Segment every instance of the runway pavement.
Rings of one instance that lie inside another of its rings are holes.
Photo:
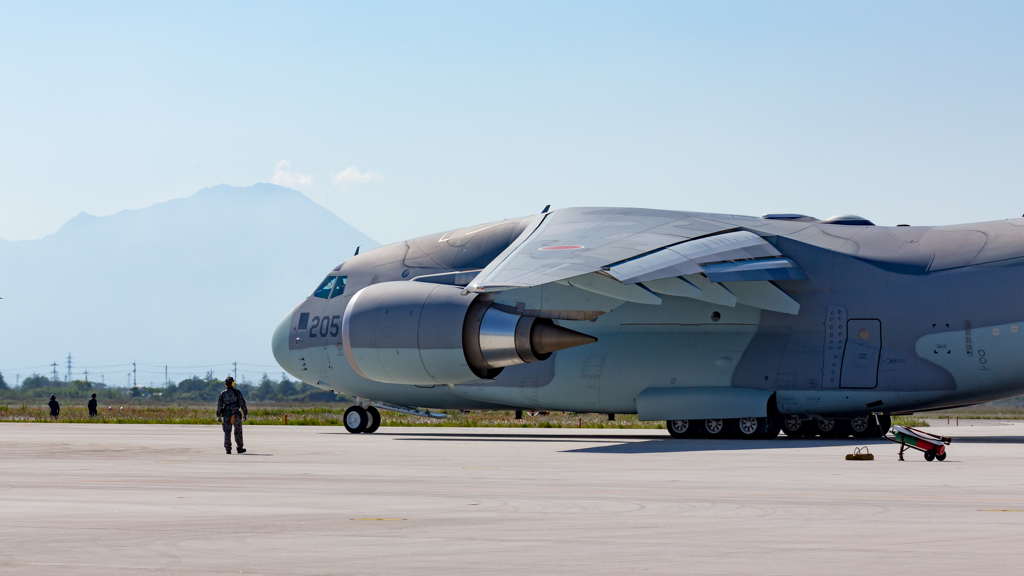
[[[672,440],[662,431],[383,428],[374,435],[349,435],[341,427],[251,426],[244,429],[249,454],[226,456],[219,427],[142,425],[0,424],[0,574],[878,574],[1018,574],[1024,562],[1024,423],[968,427],[962,419],[960,427],[929,429],[956,437],[946,462],[926,462],[916,451],[898,463],[895,444],[869,442],[876,461],[854,462],[843,459],[859,441],[785,440],[770,441]]]

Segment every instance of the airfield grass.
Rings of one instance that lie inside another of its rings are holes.
[[[516,420],[512,411],[473,412],[445,411],[449,418],[441,420],[408,415],[381,410],[382,426],[445,427],[564,428],[619,429],[662,429],[665,425],[662,421],[640,422],[635,415],[616,415],[615,420],[609,420],[606,414],[580,414],[564,412],[553,412],[530,415],[525,412],[522,420]],[[59,419],[50,419],[48,406],[27,404],[13,405],[0,405],[0,422],[151,424],[189,424],[206,425],[217,424],[214,408],[210,406],[150,404],[130,404],[110,406],[101,406],[97,417],[90,417],[85,406],[62,406]],[[255,405],[250,408],[246,425],[343,426],[342,417],[347,405],[315,406],[265,406]],[[896,416],[893,420],[895,424],[914,426],[928,426],[925,421],[913,416]]]
[[[613,422],[604,414],[579,414],[556,412],[531,416],[524,414],[524,419],[516,420],[512,411],[477,412],[444,411],[449,417],[442,420],[413,416],[381,410],[382,426],[472,427],[560,428],[651,429],[660,429],[665,425],[661,422],[640,422],[635,415],[617,415]],[[150,404],[144,405],[102,406],[97,417],[89,417],[86,407],[62,406],[59,418],[55,421],[49,415],[49,408],[45,405],[0,405],[0,422],[41,422],[139,424],[217,424],[214,406],[183,406]],[[286,425],[292,425],[343,426],[342,417],[347,405],[315,406],[306,405],[290,407],[251,406],[245,425]]]

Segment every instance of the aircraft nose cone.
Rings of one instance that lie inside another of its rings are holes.
[[[276,361],[285,371],[295,376],[295,371],[292,366],[291,356],[289,350],[289,340],[292,315],[290,312],[279,324],[274,331],[272,338],[272,350]]]

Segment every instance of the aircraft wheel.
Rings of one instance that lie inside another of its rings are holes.
[[[381,416],[378,410],[375,407],[371,406],[366,409],[366,411],[370,419],[367,428],[362,432],[367,433],[373,433],[378,430],[381,424]]]
[[[815,420],[816,428],[817,433],[822,437],[831,437],[836,430],[837,422],[835,418],[826,418],[823,420]]]
[[[930,462],[936,459],[936,454],[934,450],[928,450],[924,452],[924,456],[925,460]]]
[[[765,431],[760,438],[768,440],[777,438],[782,428],[782,419],[780,415],[776,414],[766,418],[766,424]]]
[[[695,434],[696,423],[689,420],[670,420],[666,422],[666,428],[671,436],[678,439],[691,437]]]
[[[741,439],[757,439],[762,435],[766,427],[764,418],[747,417],[738,419],[736,428]]]
[[[810,427],[810,422],[802,421],[798,415],[790,415],[783,418],[781,424],[782,431],[790,438],[801,438],[806,436],[807,429]]]
[[[370,418],[366,410],[358,406],[352,406],[347,409],[343,415],[343,419],[344,425],[348,432],[355,434],[363,432],[368,426]]]
[[[944,461],[946,458],[947,454],[944,452],[940,454],[936,454],[936,458],[940,461]]]
[[[727,431],[726,420],[722,419],[706,419],[701,424],[701,431],[707,438],[719,439],[727,437]]]
[[[873,417],[869,414],[864,414],[850,419],[849,424],[851,430],[854,437],[861,438],[870,437],[876,435],[874,430],[875,426]]]

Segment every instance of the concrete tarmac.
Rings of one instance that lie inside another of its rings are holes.
[[[1024,424],[929,429],[956,437],[946,462],[926,462],[918,451],[897,462],[897,445],[876,440],[868,443],[877,460],[856,463],[843,458],[864,441],[787,440],[672,440],[662,431],[383,428],[374,435],[349,435],[340,427],[246,426],[247,455],[224,454],[220,427],[194,426],[0,423],[0,574],[814,574],[1019,574],[1024,564]]]

